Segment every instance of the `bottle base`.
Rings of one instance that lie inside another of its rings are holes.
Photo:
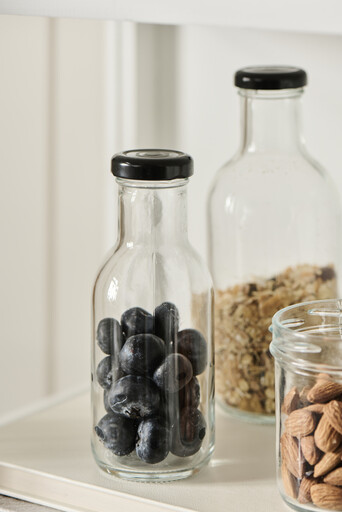
[[[229,405],[217,398],[216,400],[220,407],[225,413],[234,418],[245,421],[245,422],[261,424],[275,424],[275,415],[269,415],[252,412],[242,410],[235,407]]]
[[[101,470],[105,472],[108,475],[118,477],[118,478],[132,481],[147,482],[152,483],[165,482],[185,479],[199,472],[202,467],[208,464],[214,449],[212,449],[208,456],[195,466],[191,468],[163,470],[162,471],[154,470],[147,471],[127,468],[114,468],[111,466],[104,463],[96,458],[96,461]]]

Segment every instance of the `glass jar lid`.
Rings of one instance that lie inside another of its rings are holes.
[[[234,82],[237,87],[245,89],[266,90],[271,90],[299,88],[307,85],[307,74],[303,69],[290,66],[251,66],[240,69],[236,72]]]
[[[160,181],[188,178],[193,174],[193,161],[189,154],[178,151],[166,149],[135,149],[115,154],[112,159],[111,164],[111,170],[113,175],[120,178],[135,180]]]

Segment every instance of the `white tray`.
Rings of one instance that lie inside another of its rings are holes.
[[[205,467],[196,475],[186,480],[171,483],[153,484],[129,482],[108,476],[97,468],[90,451],[90,402],[88,394],[82,394],[0,427],[0,493],[67,511],[90,512],[144,512],[168,510],[172,511],[279,512],[289,510],[283,503],[277,491],[275,479],[275,439],[274,426],[253,425],[226,417],[223,412],[217,411],[217,438],[215,454],[209,466]]]

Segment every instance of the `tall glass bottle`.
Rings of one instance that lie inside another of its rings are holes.
[[[335,298],[337,293],[336,278],[337,264],[339,260],[340,212],[337,194],[327,172],[307,153],[301,127],[301,101],[307,78],[305,71],[290,67],[250,67],[239,70],[235,75],[235,84],[238,88],[241,105],[241,145],[236,155],[218,171],[210,192],[208,206],[209,228],[209,263],[214,282],[215,298],[216,396],[228,412],[256,421],[274,421],[274,372],[269,350],[271,335],[268,330],[273,314],[278,310],[291,304],[309,300]]]
[[[201,259],[189,243],[187,232],[187,181],[193,172],[193,160],[184,153],[166,150],[136,150],[114,155],[111,168],[119,187],[119,220],[118,241],[113,253],[99,272],[94,288],[93,303],[92,399],[93,417],[92,446],[95,458],[100,467],[109,473],[125,478],[145,480],[171,480],[187,477],[208,461],[214,447],[214,397],[212,307],[213,293],[210,275]]]

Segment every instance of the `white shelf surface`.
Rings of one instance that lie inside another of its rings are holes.
[[[225,26],[243,28],[250,28],[307,32],[342,34],[342,4],[340,0],[237,0],[98,0],[0,0],[0,14],[12,14],[38,16],[84,18],[142,22],[143,23],[174,24],[192,24]]]
[[[9,423],[0,427],[0,493],[66,511],[91,512],[111,512],[118,510],[127,512],[174,511],[193,511],[206,512],[210,510],[236,512],[284,512],[289,509],[283,504],[276,487],[274,454],[275,450],[275,435],[273,426],[262,426],[239,422],[217,411],[217,440],[215,453],[211,463],[197,474],[186,480],[160,484],[128,482],[107,475],[97,468],[90,451],[90,402],[88,394],[82,394]]]

